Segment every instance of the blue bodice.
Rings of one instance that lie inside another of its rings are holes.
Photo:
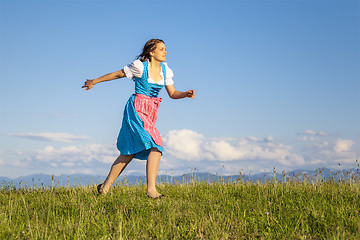
[[[142,75],[141,78],[139,78],[135,77],[135,93],[140,94],[146,95],[150,97],[158,97],[160,90],[166,85],[153,83],[148,83],[149,74],[148,71],[148,64],[150,64],[146,61],[142,63],[144,64],[144,70]],[[163,72],[164,81],[165,83],[166,75],[165,64],[161,63],[162,72]]]

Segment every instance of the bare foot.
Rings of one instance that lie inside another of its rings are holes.
[[[108,189],[105,189],[105,185],[103,184],[99,184],[97,187],[98,193],[103,196],[107,195],[108,191]]]
[[[147,196],[151,198],[160,198],[164,196],[164,195],[159,193],[155,190],[156,191],[151,191],[151,192],[149,191],[147,192]]]

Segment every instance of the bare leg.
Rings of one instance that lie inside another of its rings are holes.
[[[100,190],[101,194],[106,195],[110,188],[113,183],[122,172],[125,168],[130,162],[133,159],[134,155],[120,155],[115,161],[112,166],[110,171],[105,181],[101,187]]]
[[[157,192],[155,185],[158,169],[161,156],[161,152],[156,149],[151,149],[151,151],[148,157],[147,162],[146,168],[147,180],[147,195],[154,198],[159,197],[161,194]]]

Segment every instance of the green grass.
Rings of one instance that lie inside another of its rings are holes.
[[[162,199],[147,199],[145,185],[132,186],[128,185],[115,186],[107,197],[97,196],[95,186],[89,187],[41,189],[0,190],[0,239],[360,239],[360,183],[357,177],[356,180],[339,182],[332,181],[312,183],[301,181],[273,182],[259,183],[239,181],[228,183],[224,182],[210,183],[199,182],[176,184],[160,184],[157,189],[167,196]]]

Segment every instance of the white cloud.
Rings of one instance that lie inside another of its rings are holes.
[[[196,160],[203,159],[203,154],[202,148],[204,136],[200,134],[188,129],[184,129],[182,130],[173,130],[168,132],[163,138],[164,142],[166,145],[166,151],[173,156],[179,159],[192,160]]]
[[[301,139],[302,143],[302,147],[297,145],[296,149],[292,146],[279,142],[271,136],[260,138],[252,136],[240,138],[206,138],[200,134],[190,130],[172,130],[164,139],[164,144],[165,154],[168,158],[170,163],[173,161],[177,164],[183,166],[194,166],[212,172],[216,169],[222,168],[230,174],[231,170],[238,171],[241,169],[256,170],[268,169],[277,166],[288,170],[300,168],[336,167],[339,162],[348,164],[347,167],[352,167],[356,158],[356,152],[351,149],[355,144],[353,140],[339,139],[335,139],[326,133],[307,130],[308,136],[303,136],[307,139]],[[174,159],[187,160],[179,162]]]
[[[245,139],[250,141],[253,142],[272,142],[274,140],[272,136],[268,136],[263,139],[258,138],[251,136],[247,137]]]
[[[67,167],[72,167],[76,165],[72,162],[65,162],[61,164],[62,166]]]
[[[324,132],[318,131],[319,132],[312,130],[308,130],[310,129],[304,131],[305,136],[306,135],[321,136],[327,136],[328,134]]]
[[[21,133],[9,134],[9,136],[34,140],[44,141],[63,142],[69,143],[74,141],[81,140],[85,140],[90,138],[86,136],[77,136],[67,133],[56,133],[46,132],[38,133],[34,133],[28,132],[30,133]]]
[[[317,159],[313,159],[307,163],[311,165],[326,164],[326,161],[325,160]]]
[[[191,130],[184,129],[182,130],[172,130],[164,137],[164,141],[166,152],[170,155],[175,158],[191,161],[198,161],[202,160],[228,162],[230,161],[263,160],[275,161],[282,164],[287,165],[293,164],[300,165],[304,164],[304,159],[300,156],[291,152],[292,148],[282,144],[274,143],[273,137],[269,136],[263,139],[260,139],[252,136],[241,139],[227,138],[221,138],[207,139],[202,135]]]
[[[206,145],[206,150],[210,153],[211,159],[212,160],[229,161],[243,158],[247,153],[247,149],[243,149],[240,141],[238,146],[234,146],[229,143],[229,142],[222,140],[219,141],[217,140],[213,141],[212,141]]]
[[[116,150],[115,146],[111,144],[107,145],[97,144],[88,144],[90,145],[73,146],[75,145],[66,146],[56,150],[53,146],[48,146],[42,149],[35,151],[30,158],[35,161],[56,163],[58,162],[64,165],[72,166],[76,163],[102,162],[105,163],[112,163],[118,155],[118,151]]]
[[[260,139],[252,136],[250,136],[246,138],[248,140],[253,142],[257,142],[261,140]]]
[[[314,143],[304,146],[304,150],[303,154],[308,156],[306,161],[310,164],[316,165],[317,164],[321,164],[326,167],[334,167],[338,165],[338,163],[347,163],[349,167],[353,167],[358,154],[360,154],[352,150],[353,145],[355,144],[354,141],[345,139],[334,139],[330,138],[323,141],[318,141]]]
[[[351,148],[354,144],[355,143],[351,140],[337,139],[333,148],[335,152],[340,153],[348,152],[352,149]]]
[[[312,141],[317,141],[317,138],[313,137],[301,136],[303,137],[299,137],[298,140],[301,141],[309,141],[314,142]]]
[[[245,139],[241,139],[236,142],[217,141],[211,140],[207,145],[206,150],[213,156],[213,160],[225,161],[244,160],[251,160],[270,161],[274,161],[284,165],[300,165],[304,164],[304,159],[300,156],[292,152],[292,147],[281,144],[268,141],[270,140],[273,141],[273,138],[266,138],[262,141],[251,142]]]
[[[189,129],[169,131],[163,138],[164,147],[165,151],[159,166],[159,173],[171,172],[177,175],[188,173],[195,168],[202,172],[226,174],[232,174],[244,171],[260,172],[266,169],[275,168],[288,171],[301,168],[305,169],[323,167],[336,168],[339,162],[344,167],[353,167],[356,157],[359,156],[355,141],[347,139],[339,139],[329,136],[308,136],[316,138],[316,141],[298,141],[292,145],[286,144],[271,136],[260,138],[252,136],[239,138],[230,137],[208,138],[201,134]],[[85,169],[95,169],[96,173],[101,167],[103,172],[107,172],[110,164],[114,162],[119,153],[114,144],[88,144],[80,145],[70,144],[63,147],[55,147],[50,145],[34,151],[15,151],[0,155],[0,164],[5,164],[2,160],[6,159],[6,165],[16,168],[26,168],[34,170],[47,169],[51,171],[79,172]],[[144,171],[144,161],[133,161],[125,174]],[[9,155],[13,155],[10,161]]]

